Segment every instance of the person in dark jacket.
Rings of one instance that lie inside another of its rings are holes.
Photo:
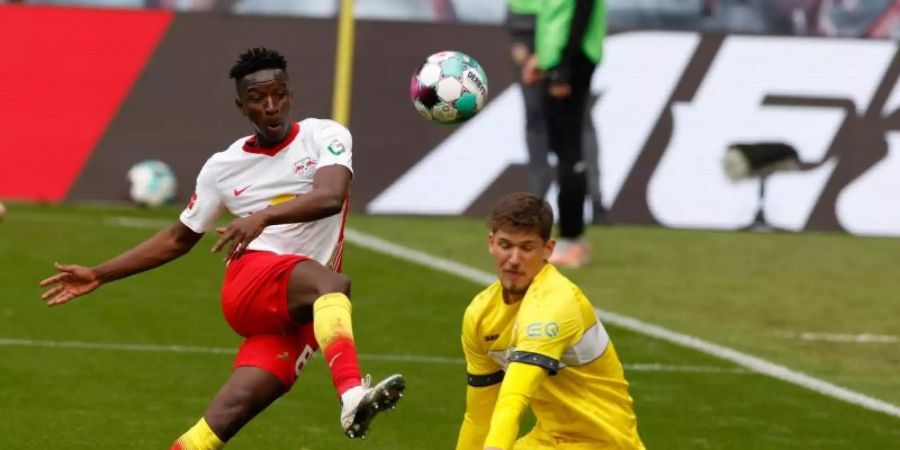
[[[587,188],[587,164],[583,150],[583,130],[590,93],[590,85],[594,70],[602,58],[603,41],[606,30],[606,16],[604,0],[536,0],[529,2],[521,0],[511,2],[510,9],[514,12],[533,12],[535,24],[534,52],[523,59],[521,79],[524,86],[539,86],[543,89],[541,114],[546,130],[549,148],[556,154],[558,161],[557,167],[559,226],[559,240],[550,262],[559,266],[578,267],[590,261],[590,248],[584,237],[584,204]]]

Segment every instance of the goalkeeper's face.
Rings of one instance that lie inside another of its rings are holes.
[[[508,298],[514,301],[520,300],[525,294],[533,279],[544,266],[552,253],[555,242],[551,239],[545,242],[537,230],[521,229],[509,226],[504,226],[489,234],[488,239],[489,251],[494,258],[495,267],[500,281]]]

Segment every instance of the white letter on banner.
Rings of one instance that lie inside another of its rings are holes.
[[[592,90],[602,95],[592,111],[599,142],[600,185],[605,208],[612,206],[672,95],[701,38],[698,33],[651,32],[633,32],[610,36],[605,43],[604,58],[594,75]]]
[[[836,201],[836,213],[839,222],[849,233],[867,235],[900,235],[900,183],[900,132],[887,132],[888,155],[842,190]]]
[[[794,145],[804,162],[821,162],[846,114],[842,109],[770,105],[764,107],[762,103],[767,94],[813,98],[846,98],[853,102],[860,114],[866,110],[895,52],[895,43],[876,41],[758,37],[739,36],[727,38],[692,102],[674,105],[674,131],[671,141],[648,185],[648,204],[657,221],[669,226],[686,227],[736,228],[750,224],[756,209],[758,181],[731,183],[725,176],[721,162],[728,145],[737,142],[781,141]],[[767,184],[766,213],[772,225],[795,230],[804,226],[835,166],[835,160],[809,172],[776,174]]]

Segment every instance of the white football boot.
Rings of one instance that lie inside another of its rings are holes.
[[[396,374],[386,378],[374,386],[370,387],[371,378],[368,374],[362,381],[361,385],[347,390],[342,396],[341,424],[346,436],[352,439],[365,437],[371,422],[378,413],[395,408],[397,402],[402,398],[405,387],[405,380],[402,375]]]

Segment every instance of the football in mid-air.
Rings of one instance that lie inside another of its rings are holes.
[[[463,53],[455,51],[442,51],[429,56],[412,76],[410,88],[411,99],[417,111],[426,119],[445,124],[454,124],[464,122],[478,113],[486,103],[488,92],[488,81],[484,70],[475,59]]]
[[[131,167],[127,174],[127,178],[130,184],[129,194],[132,201],[145,206],[158,206],[168,203],[173,200],[176,192],[176,179],[174,173],[168,165],[160,161],[152,160],[146,160],[138,163]]]

